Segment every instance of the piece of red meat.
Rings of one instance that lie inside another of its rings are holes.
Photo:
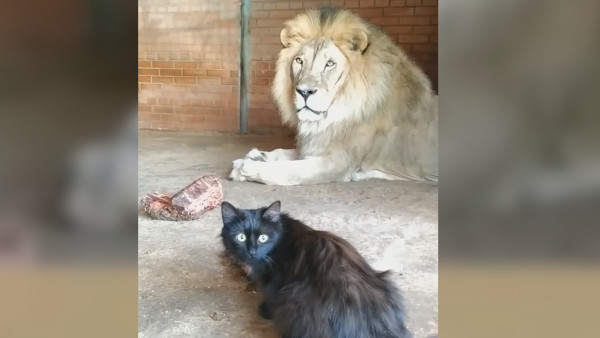
[[[173,221],[184,221],[197,219],[206,212],[220,206],[223,199],[223,192],[221,183],[218,177],[212,174],[208,174],[202,176],[172,196],[155,192],[146,196],[141,199],[141,204],[145,212],[155,219]]]

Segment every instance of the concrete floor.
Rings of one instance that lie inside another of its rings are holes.
[[[233,160],[242,157],[253,147],[265,150],[292,146],[292,140],[255,136],[212,136],[187,133],[139,131],[139,155],[138,198],[153,191],[173,193],[191,182],[202,173],[215,173],[222,177],[225,199],[238,207],[251,208],[267,205],[278,199],[282,201],[282,210],[316,228],[331,231],[350,241],[374,267],[394,270],[393,278],[403,292],[407,309],[409,327],[416,337],[436,337],[438,330],[438,243],[437,212],[438,190],[436,185],[375,180],[371,181],[305,186],[277,187],[248,182],[232,182],[226,179]],[[222,245],[218,236],[222,225],[219,209],[213,209],[196,221],[182,222],[154,221],[140,213],[139,220],[139,337],[278,337],[271,325],[257,315],[257,307],[261,299],[260,293],[247,287],[247,283],[241,272],[222,257]]]

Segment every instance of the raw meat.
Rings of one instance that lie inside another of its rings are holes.
[[[220,206],[223,199],[223,192],[221,183],[218,177],[210,173],[199,178],[172,196],[156,192],[148,195],[141,199],[141,204],[145,212],[155,219],[174,221],[184,221],[197,219],[206,212]]]

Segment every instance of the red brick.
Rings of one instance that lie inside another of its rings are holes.
[[[164,122],[183,122],[183,116],[178,114],[174,114],[174,109],[170,109],[172,110],[168,113],[161,114],[161,121]]]
[[[289,9],[289,2],[277,2],[276,7],[278,9]]]
[[[256,76],[261,77],[274,77],[275,73],[275,71],[271,69],[263,69],[261,70],[257,70],[256,72]]]
[[[359,2],[359,6],[362,8],[369,8],[374,7],[374,0],[360,0]]]
[[[422,5],[425,6],[436,6],[438,5],[438,1],[436,0],[422,0]]]
[[[268,11],[253,11],[251,15],[251,18],[268,18],[270,12]]]
[[[405,0],[391,0],[390,2],[390,6],[393,7],[401,7],[405,6]]]
[[[221,78],[220,81],[221,84],[228,85],[238,85],[239,81],[239,79],[237,78]]]
[[[438,17],[437,15],[435,16],[430,17],[430,23],[433,24],[437,25],[438,23]]]
[[[235,78],[239,77],[239,71],[230,71],[230,77],[237,77]]]
[[[173,107],[165,106],[153,106],[153,112],[156,113],[166,114],[171,113],[175,110],[174,109]]]
[[[271,88],[269,86],[265,85],[260,85],[256,83],[255,84],[255,80],[264,80],[264,78],[251,78],[252,86],[250,86],[249,91],[251,94],[260,93],[269,93],[271,92]]]
[[[145,90],[161,90],[162,87],[161,84],[150,84],[142,83],[141,86],[140,85],[142,91]]]
[[[140,104],[138,104],[138,112],[151,112],[152,110],[152,106]]]
[[[222,77],[229,77],[230,73],[230,71],[226,70],[218,70],[212,69],[208,69],[206,70],[206,74],[207,76]]]
[[[253,61],[251,64],[251,68],[256,69],[268,69],[270,68],[270,64],[269,62]]]
[[[386,33],[391,35],[396,34],[407,34],[412,32],[413,31],[413,27],[411,26],[387,26],[383,29]]]
[[[359,0],[346,0],[345,3],[345,7],[348,8],[358,8],[359,6]]]
[[[423,16],[411,16],[413,17],[407,16],[403,16],[405,17],[399,17],[397,22],[401,25],[425,25],[429,24],[429,17]]]
[[[197,63],[195,62],[174,62],[174,68],[190,69],[194,69],[197,67]]]
[[[386,16],[394,16],[413,15],[414,13],[414,8],[410,7],[406,7],[402,8],[384,8],[383,11],[383,15]]]
[[[152,78],[152,82],[155,83],[173,83],[173,77],[167,77],[153,76]]]
[[[365,18],[372,18],[381,17],[382,15],[382,9],[380,8],[362,8],[354,10],[354,12]]]
[[[420,6],[421,4],[421,0],[406,0],[406,6]]]
[[[378,7],[388,7],[390,4],[390,0],[375,0],[375,6]]]
[[[200,69],[221,69],[222,65],[223,64],[219,61],[212,61],[210,62],[200,62],[197,64],[197,68]]]
[[[277,10],[279,11],[274,11],[270,12],[270,18],[277,18],[290,19],[296,15],[297,13],[297,11],[293,10]]]
[[[143,68],[142,69],[138,69],[138,75],[159,75],[159,69],[155,69]]]
[[[195,98],[190,100],[190,106],[193,107],[210,107],[214,106],[214,99],[210,98]],[[183,107],[179,109],[184,109],[184,107]]]
[[[173,68],[173,62],[167,61],[152,61],[152,68]]]
[[[198,114],[206,116],[221,116],[222,114],[222,109],[220,108],[211,108],[201,107],[199,108],[198,109]]]
[[[415,26],[414,28],[414,32],[417,34],[424,34],[437,33],[438,29],[438,26],[436,25],[431,25],[427,26]]]
[[[140,76],[139,74],[138,78],[138,82],[144,82],[148,83],[151,82],[151,76]]]
[[[413,46],[413,50],[416,52],[437,52],[437,45],[433,44],[419,44]]]
[[[426,35],[398,35],[397,40],[400,43],[423,43],[428,41],[428,36]]]
[[[150,68],[151,66],[151,61],[139,61],[138,59],[138,67],[141,68]]]
[[[200,84],[221,84],[221,79],[219,78],[205,78],[199,77],[201,78],[197,78],[197,83]]]
[[[415,14],[418,15],[437,15],[437,7],[417,7],[415,10]]]
[[[213,85],[203,84],[197,86],[197,90],[202,92],[209,93],[233,93],[234,91],[235,86],[221,85]]]
[[[371,23],[372,23],[379,26],[393,25],[397,25],[399,20],[398,17],[384,17],[380,18],[374,18],[370,19]]]
[[[184,91],[185,89],[186,84],[163,84],[162,87],[162,91],[165,92],[177,92]]]
[[[283,25],[283,23],[281,19],[257,19],[256,24],[257,27],[274,27],[272,26],[282,27]]]
[[[413,45],[409,43],[399,43],[400,48],[406,52],[410,52],[412,49],[412,47]]]
[[[232,70],[236,70],[240,67],[238,62],[232,62],[225,61],[222,63],[222,67],[223,69]]]
[[[182,74],[182,70],[180,69],[160,69],[160,75],[163,76],[181,76]]]
[[[291,1],[289,7],[291,9],[298,9],[302,8],[302,2],[300,1]]]
[[[156,59],[161,60],[171,60],[170,54],[168,53],[158,53],[158,58]]]
[[[200,69],[183,69],[183,76],[206,76],[206,70]]]
[[[175,77],[174,80],[175,83],[192,84],[198,83],[196,81],[196,77],[191,76],[187,76],[185,77]]]
[[[186,125],[191,124],[197,123],[201,123],[206,121],[206,119],[204,116],[190,115],[183,115],[182,118],[182,123],[183,121]]]
[[[252,78],[251,81],[251,85],[270,85],[271,83],[271,79],[267,78]]]

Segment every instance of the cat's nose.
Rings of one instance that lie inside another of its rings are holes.
[[[256,254],[256,249],[252,248],[253,249],[249,249],[249,255],[251,256],[255,256]]]

